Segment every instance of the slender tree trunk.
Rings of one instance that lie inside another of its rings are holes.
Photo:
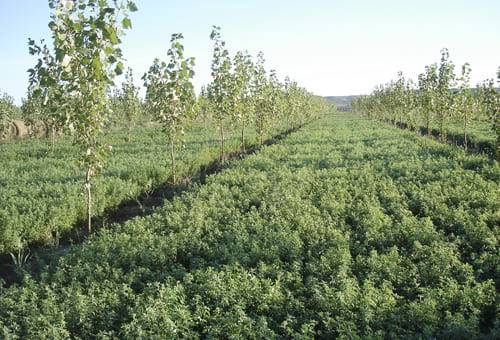
[[[126,141],[129,142],[130,142],[131,138],[131,136],[132,126],[128,125],[127,132]]]
[[[500,161],[500,115],[497,110],[494,120],[494,131],[496,134],[496,143],[494,152],[496,157],[496,159],[499,163]]]
[[[86,197],[87,222],[87,231],[89,236],[92,230],[92,220],[91,222],[92,214],[92,206],[91,185],[91,170],[92,169],[88,168],[86,174],[85,182],[84,185]]]
[[[467,117],[464,117],[464,148],[467,152],[468,145],[467,138]]]
[[[241,128],[241,147],[243,154],[245,151],[245,142],[244,133],[245,125],[243,121]]]
[[[220,124],[220,153],[221,163],[223,164],[225,163],[225,159],[224,142],[224,127],[222,121]]]
[[[170,151],[171,161],[172,171],[173,183],[175,186],[176,182],[176,168],[175,149],[175,137],[173,134],[170,138]]]
[[[430,133],[430,120],[428,116],[426,118],[426,133],[429,137]]]
[[[53,152],[55,147],[55,126],[52,125],[51,128],[50,139],[51,147],[50,145],[51,152]]]
[[[496,155],[496,159],[499,163],[500,161],[500,132],[499,134],[497,129],[496,149],[495,151]]]
[[[441,117],[440,120],[440,136],[441,142],[445,142],[446,140],[446,134],[444,128],[445,123],[444,121],[444,117]]]

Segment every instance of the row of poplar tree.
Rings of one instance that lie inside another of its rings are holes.
[[[461,66],[459,74],[455,74],[455,64],[450,60],[448,49],[442,49],[440,62],[427,65],[424,72],[418,75],[418,82],[407,79],[399,71],[397,79],[386,84],[377,86],[370,95],[361,97],[352,103],[352,109],[356,111],[378,119],[409,127],[411,129],[423,128],[426,133],[431,134],[431,125],[437,125],[441,141],[447,141],[447,129],[450,122],[460,122],[463,129],[464,146],[467,150],[470,125],[475,120],[487,121],[491,126],[493,134],[496,138],[496,158],[500,161],[500,93],[495,86],[495,79],[488,79],[478,84],[474,90],[470,85],[471,68],[468,62]],[[497,73],[496,82],[500,84],[500,67]]]
[[[226,160],[224,144],[228,124],[241,128],[241,147],[245,148],[245,127],[254,124],[261,143],[272,125],[278,121],[290,128],[298,126],[324,109],[324,102],[288,79],[281,83],[273,70],[268,75],[265,69],[263,53],[259,53],[256,61],[246,52],[238,52],[232,59],[220,34],[220,28],[214,26],[210,37],[214,44],[212,66],[212,82],[203,88],[200,95],[196,96],[192,81],[194,74],[195,59],[185,56],[182,34],[172,34],[166,60],[155,59],[152,65],[142,78],[146,91],[145,100],[139,99],[139,89],[134,83],[131,70],[127,69],[122,89],[112,94],[115,76],[125,73],[120,38],[132,25],[129,14],[138,10],[133,1],[98,0],[81,0],[75,1],[49,0],[51,19],[49,25],[52,35],[52,49],[43,40],[39,43],[29,39],[29,53],[38,57],[37,65],[28,71],[30,82],[27,99],[23,105],[34,120],[41,120],[53,130],[62,130],[73,136],[75,144],[80,147],[80,159],[85,175],[84,186],[89,232],[91,231],[93,178],[103,169],[112,148],[105,144],[102,137],[109,129],[109,124],[120,115],[131,123],[141,111],[146,111],[161,124],[168,137],[172,169],[175,175],[175,150],[185,127],[199,115],[210,116],[218,128],[220,140],[220,158],[222,163]]]

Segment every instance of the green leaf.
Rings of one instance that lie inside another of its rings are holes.
[[[94,57],[92,60],[92,65],[96,74],[100,76],[102,73],[102,65],[101,61],[98,57]]]
[[[113,54],[114,50],[114,48],[108,46],[108,48],[107,46],[104,50],[105,55],[108,56],[112,54]]]
[[[129,1],[127,5],[128,8],[130,12],[136,12],[138,9],[135,3],[131,1]]]
[[[116,66],[115,71],[116,75],[120,75],[124,73],[123,72],[124,66],[122,62],[119,62]]]
[[[122,21],[122,25],[124,29],[128,29],[132,28],[131,20],[128,18],[124,18]]]
[[[104,32],[105,32],[105,35],[113,45],[116,45],[120,43],[120,41],[118,38],[116,31],[113,27],[109,26],[108,26]]]

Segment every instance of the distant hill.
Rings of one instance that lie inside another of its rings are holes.
[[[349,107],[352,101],[361,96],[357,95],[350,95],[348,96],[329,96],[323,97],[327,100],[334,103],[339,107]]]

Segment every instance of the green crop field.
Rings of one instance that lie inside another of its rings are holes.
[[[0,254],[16,251],[32,244],[47,245],[55,245],[61,237],[74,230],[76,224],[85,220],[85,208],[81,196],[82,176],[77,157],[77,149],[72,143],[70,138],[64,138],[56,143],[55,150],[50,150],[48,141],[33,139],[0,143],[0,187],[0,202],[4,202],[0,207]],[[167,182],[171,181],[171,169],[169,165],[169,152],[164,141],[165,137],[160,128],[156,127],[138,127],[131,132],[125,131],[114,131],[106,137],[106,142],[113,147],[113,157],[103,174],[97,181],[95,196],[95,213],[98,215],[114,209],[122,202],[133,200]],[[217,137],[211,125],[196,122],[184,138],[184,148],[181,152],[177,166],[180,177],[190,177],[217,159],[218,153]],[[230,133],[227,144],[228,151],[236,151],[239,146],[237,131]],[[255,144],[256,139],[254,130],[248,129],[249,145]]]
[[[41,1],[0,1],[0,17],[5,33],[0,36],[0,339],[500,339],[500,74],[498,40],[500,3],[456,4],[449,0],[434,4],[389,0],[381,4],[313,0],[308,2],[258,1],[177,2],[121,0],[49,0]],[[452,45],[431,58],[443,41]],[[397,70],[394,79],[385,76]]]
[[[499,336],[497,288],[499,283],[500,167],[497,162],[430,139],[355,115],[332,115],[309,124],[277,143],[241,160],[232,162],[225,170],[209,177],[204,185],[190,189],[162,206],[154,214],[102,229],[82,244],[73,246],[63,255],[42,257],[25,269],[23,284],[0,289],[0,333],[3,338],[330,338],[494,338]]]

